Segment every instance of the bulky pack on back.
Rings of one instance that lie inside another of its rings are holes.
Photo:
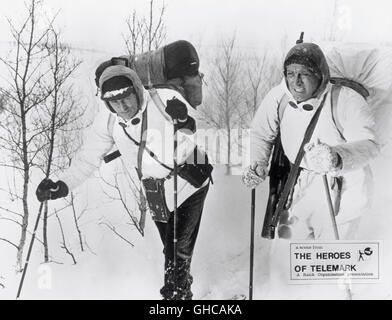
[[[99,66],[96,71],[96,83],[105,68],[111,65],[119,63],[123,63],[135,70],[145,87],[164,88],[170,88],[178,91],[188,101],[191,106],[195,108],[202,103],[202,80],[199,71],[199,58],[196,50],[192,44],[183,40],[179,40],[156,50],[151,51],[132,56],[123,56],[106,61]]]
[[[325,43],[319,46],[324,50],[329,67],[331,76],[331,82],[344,78],[352,81],[360,85],[368,94],[357,87],[352,88],[367,99],[368,104],[372,107],[377,103],[384,98],[387,93],[391,90],[392,84],[392,74],[390,71],[392,67],[392,49],[387,47],[377,46],[370,44],[342,43]]]
[[[392,109],[390,106],[392,102],[392,48],[390,47],[371,44],[345,43],[324,43],[321,46],[325,53],[330,70],[331,78],[331,82],[351,87],[365,98],[375,117],[376,123],[375,127],[380,144],[385,144],[390,138],[389,129],[391,125]],[[346,80],[351,81],[352,86]],[[336,119],[338,123],[340,119]]]

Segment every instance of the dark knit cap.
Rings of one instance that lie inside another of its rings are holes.
[[[107,92],[114,91],[126,88],[133,86],[133,85],[130,79],[124,76],[116,76],[109,79],[103,83],[102,88],[102,94],[104,94]]]
[[[319,68],[315,62],[309,56],[297,55],[293,55],[285,61],[284,66],[284,70],[286,74],[287,68],[290,64],[297,64],[302,65],[306,67],[314,74],[319,78],[321,78],[322,74]]]
[[[318,45],[311,43],[299,43],[289,50],[284,62],[284,73],[287,77],[287,66],[294,63],[306,66],[308,68],[321,80],[320,85],[314,94],[315,97],[324,90],[329,82],[330,78],[330,74],[328,65],[324,54]]]

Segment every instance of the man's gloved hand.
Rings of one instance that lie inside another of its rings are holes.
[[[170,100],[167,100],[167,106],[165,110],[167,114],[169,114],[173,120],[178,119],[179,122],[183,122],[187,121],[188,115],[188,111],[186,106],[183,102],[176,98],[174,98]]]
[[[36,194],[38,201],[42,202],[48,200],[53,200],[67,196],[69,191],[68,186],[62,181],[53,182],[53,181],[49,179],[45,179],[41,181],[41,182],[38,186],[36,192]]]
[[[264,181],[267,175],[267,169],[265,165],[263,165],[263,163],[259,161],[255,161],[249,167],[244,170],[242,177],[242,182],[249,188],[253,189],[257,187],[262,181]]]
[[[305,155],[305,159],[309,170],[313,171],[320,174],[326,174],[326,173],[340,169],[342,166],[342,160],[338,153],[331,147],[324,143],[316,142],[317,143],[311,142],[305,145],[304,149],[306,153]]]

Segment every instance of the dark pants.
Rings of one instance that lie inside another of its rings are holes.
[[[177,238],[177,258],[176,279],[174,279],[174,267],[173,263],[174,251],[173,244],[174,232],[173,213],[170,217],[168,223],[155,222],[160,234],[161,239],[164,247],[165,263],[165,286],[160,290],[165,299],[191,299],[192,295],[190,288],[192,281],[192,277],[190,274],[190,266],[194,248],[198,233],[205,199],[209,188],[209,184],[199,190],[187,199],[177,210],[177,226],[176,230]],[[177,283],[177,291],[174,286],[175,280]]]

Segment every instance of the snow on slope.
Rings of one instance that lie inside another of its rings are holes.
[[[68,240],[77,257],[77,264],[73,265],[71,259],[52,245],[63,264],[51,263],[47,265],[39,265],[42,258],[42,247],[36,243],[22,295],[26,299],[160,299],[159,290],[162,284],[163,258],[161,243],[152,221],[148,218],[146,228],[146,234],[144,239],[134,231],[119,226],[125,222],[123,215],[116,213],[116,207],[111,203],[98,205],[98,209],[88,213],[82,224],[82,228],[94,253],[78,251],[76,235],[72,230],[72,223],[62,216],[67,227]],[[239,176],[224,176],[225,168],[217,166],[214,172],[215,184],[211,186],[207,199],[194,256],[192,270],[194,277],[193,291],[195,299],[226,299],[236,294],[248,294],[249,266],[250,192],[241,183]],[[257,191],[255,253],[254,299],[344,299],[344,291],[332,285],[310,286],[299,286],[287,285],[277,271],[284,271],[285,266],[278,263],[270,266],[269,251],[272,242],[260,238],[260,234],[268,184],[264,183]],[[360,229],[359,238],[370,240],[384,240],[384,256],[383,271],[392,267],[392,242],[389,230],[391,220],[389,200],[391,196],[392,172],[386,169],[390,158],[382,158],[375,163],[375,175],[378,194],[373,213],[364,219]],[[382,283],[378,284],[354,285],[354,299],[391,299],[392,278],[384,271]],[[16,293],[17,285],[20,275],[15,275],[12,270],[13,252],[10,248],[6,258],[9,266],[8,272],[4,273],[4,259],[0,264],[6,287],[0,290],[0,299],[13,299]],[[134,244],[133,248],[108,230],[97,224],[102,216],[108,217]],[[94,190],[97,181],[91,180],[84,188],[97,204],[99,200],[99,190]],[[52,274],[52,288],[47,291],[42,283],[42,275],[46,272],[45,266],[49,266]],[[58,236],[58,225],[51,223],[51,237]],[[41,281],[41,289],[37,286]]]

